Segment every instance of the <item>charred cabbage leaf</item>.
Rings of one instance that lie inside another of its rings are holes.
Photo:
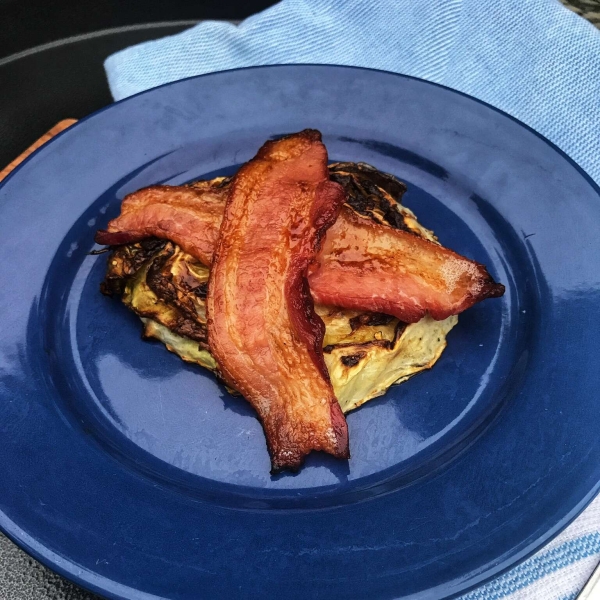
[[[187,362],[191,362],[216,372],[216,362],[210,354],[206,340],[206,296],[210,269],[174,244],[156,238],[115,247],[109,256],[107,273],[101,288],[104,294],[120,296],[125,305],[142,317],[145,338],[155,338]],[[439,322],[427,317],[414,324],[406,324],[388,315],[321,305],[315,305],[316,312],[325,323],[324,356],[334,390],[343,412],[347,413],[371,399],[384,394],[391,384],[403,382],[412,376],[433,366],[446,346],[446,336],[458,321],[455,315]],[[395,178],[362,163],[336,163],[329,166],[330,178],[342,184],[348,195],[347,204],[353,211],[377,223],[388,225],[436,243],[437,239],[433,233],[420,225],[414,213],[399,203],[406,186]],[[197,182],[190,187],[206,188],[212,182]],[[220,178],[215,182],[220,186],[227,185],[228,179]]]

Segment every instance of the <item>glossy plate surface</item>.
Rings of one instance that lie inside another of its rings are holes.
[[[564,527],[595,494],[600,480],[600,437],[597,432],[597,350],[600,337],[600,200],[598,190],[578,167],[547,141],[509,117],[473,99],[423,81],[375,71],[329,66],[276,66],[225,72],[176,82],[120,102],[84,120],[38,151],[0,187],[0,300],[2,323],[0,342],[0,526],[25,549],[66,576],[110,598],[188,600],[237,597],[441,599],[467,590],[520,560]],[[117,301],[99,295],[107,256],[90,256],[94,232],[117,213],[123,195],[152,183],[178,183],[234,171],[270,137],[309,127],[321,129],[332,161],[365,161],[408,182],[406,204],[451,248],[485,264],[508,289],[503,299],[486,301],[463,314],[438,365],[348,416],[352,457],[348,463],[312,454],[300,474],[271,477],[262,430],[245,401],[232,397],[205,371],[183,363],[159,344],[141,341],[139,320]]]

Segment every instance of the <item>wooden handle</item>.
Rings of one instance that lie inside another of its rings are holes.
[[[0,182],[15,168],[33,152],[48,141],[53,137],[67,128],[76,122],[76,119],[66,119],[59,122],[35,142],[0,172]]]

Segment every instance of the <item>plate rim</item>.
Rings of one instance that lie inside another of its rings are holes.
[[[543,141],[556,151],[574,167],[591,185],[594,190],[600,195],[600,182],[596,182],[580,165],[555,143],[529,125],[504,110],[474,96],[443,84],[416,76],[379,69],[358,66],[318,63],[279,63],[270,65],[254,65],[210,72],[191,76],[164,83],[154,87],[136,93],[116,101],[89,114],[79,119],[72,125],[56,135],[29,155],[6,176],[0,183],[0,189],[41,150],[48,147],[65,134],[81,124],[115,106],[156,90],[183,82],[221,74],[246,71],[298,67],[346,69],[378,73],[415,81],[443,89],[476,102],[491,109],[516,123]]]
[[[256,70],[272,70],[280,68],[296,68],[341,69],[376,73],[394,76],[404,80],[415,81],[443,89],[476,102],[509,119],[545,143],[578,172],[600,198],[600,185],[572,158],[556,144],[535,129],[509,113],[481,99],[451,87],[419,77],[385,70],[358,66],[316,63],[281,63],[270,65],[255,65],[209,72],[172,81],[138,92],[99,109],[82,118],[34,151],[0,182],[0,190],[35,157],[64,135],[72,133],[78,126],[115,106],[146,94],[187,81],[228,73]],[[162,596],[157,596],[119,583],[86,568],[78,567],[74,560],[61,557],[21,529],[5,512],[0,510],[0,530],[9,539],[29,555],[51,570],[84,589],[96,594],[116,600],[167,600]],[[558,523],[517,553],[506,558],[494,568],[489,568],[476,577],[466,586],[444,597],[451,600],[476,589],[509,571],[529,558],[562,532],[581,514],[600,492],[600,479],[577,505]]]

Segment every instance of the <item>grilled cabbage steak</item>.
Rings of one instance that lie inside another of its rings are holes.
[[[216,372],[216,362],[209,352],[206,334],[206,298],[210,269],[173,242],[159,239],[147,239],[118,246],[109,255],[107,274],[101,288],[104,294],[120,296],[124,304],[140,316],[144,324],[144,337],[157,339],[187,362],[191,362]],[[427,316],[416,323],[406,324],[389,315],[316,304],[315,310],[325,323],[324,356],[334,390],[343,412],[347,413],[371,399],[384,394],[389,387],[433,366],[446,346],[446,335],[458,321],[455,315],[438,322]],[[434,234],[420,225],[412,212],[400,203],[406,186],[395,178],[363,163],[336,163],[329,166],[330,178],[342,185],[347,193],[346,208],[372,222],[410,233],[417,237],[438,244]],[[184,188],[219,195],[229,186],[230,178],[221,178],[198,182]]]

